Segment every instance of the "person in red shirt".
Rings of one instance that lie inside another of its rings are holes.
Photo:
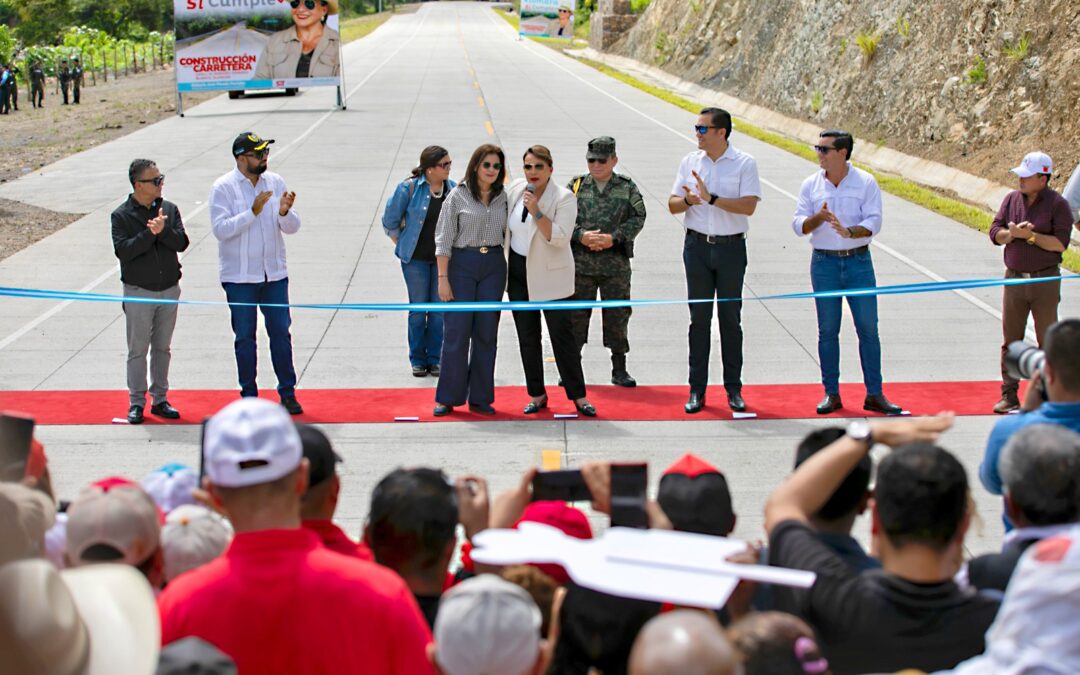
[[[355,673],[414,675],[433,672],[425,654],[432,636],[408,587],[395,573],[373,563],[345,556],[323,547],[316,534],[301,527],[300,502],[308,487],[309,463],[303,456],[299,433],[283,408],[263,399],[244,398],[229,405],[211,419],[204,434],[205,485],[213,501],[230,519],[237,535],[223,556],[174,580],[159,598],[163,645],[192,635],[207,641],[235,660],[240,674],[276,675],[313,675]]]
[[[344,460],[334,451],[327,436],[316,427],[308,425],[297,425],[303,448],[303,454],[309,464],[309,481],[308,488],[301,501],[302,526],[318,535],[325,547],[338,553],[374,562],[374,557],[367,545],[351,540],[333,521],[340,491],[340,480],[336,472],[336,464]]]

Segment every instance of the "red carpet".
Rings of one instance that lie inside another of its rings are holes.
[[[393,423],[395,417],[418,416],[421,421],[469,422],[519,420],[551,420],[555,413],[574,413],[574,407],[557,387],[549,386],[550,408],[530,417],[519,412],[529,399],[523,387],[498,387],[495,404],[498,414],[488,417],[470,413],[464,405],[445,418],[433,418],[434,388],[372,389],[299,389],[298,397],[307,412],[296,419],[314,423]],[[597,420],[625,421],[732,420],[721,385],[708,388],[706,409],[695,415],[686,415],[682,409],[688,395],[687,386],[642,386],[630,389],[609,386],[589,386],[589,398],[599,412]],[[128,406],[126,391],[62,391],[0,391],[0,410],[19,410],[33,415],[39,425],[110,424],[114,418],[125,418]],[[933,414],[943,410],[952,410],[959,415],[987,415],[999,397],[999,381],[974,382],[915,382],[886,384],[886,396],[915,415]],[[815,406],[822,396],[820,384],[789,384],[785,385],[746,385],[742,392],[750,410],[761,419],[816,418]],[[161,420],[146,412],[146,424],[196,424],[239,396],[235,390],[173,390],[168,399],[184,416],[176,421]],[[841,385],[841,396],[847,407],[827,417],[864,417],[862,385]],[[273,391],[263,395],[276,401]]]

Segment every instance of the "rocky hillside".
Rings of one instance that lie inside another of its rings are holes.
[[[611,50],[737,97],[822,125],[849,128],[857,135],[921,157],[933,159],[1007,185],[1015,183],[1007,172],[1029,149],[1048,151],[1055,161],[1055,183],[1060,190],[1080,157],[1080,0],[691,0],[654,0],[635,25]]]

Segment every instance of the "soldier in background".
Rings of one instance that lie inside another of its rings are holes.
[[[71,72],[66,58],[60,60],[61,61],[58,73],[58,79],[62,93],[63,105],[67,105],[69,102],[69,93],[71,81]]]
[[[8,114],[9,110],[10,88],[13,77],[9,67],[0,62],[0,114]]]
[[[36,108],[43,108],[43,102],[45,83],[45,74],[42,68],[40,61],[35,60],[32,65],[29,72],[30,80],[30,93],[32,106]]]
[[[572,178],[567,187],[577,195],[578,205],[577,224],[572,236],[572,249],[575,261],[576,283],[575,300],[595,300],[598,289],[602,300],[622,300],[630,298],[633,241],[644,226],[646,212],[643,199],[635,183],[628,177],[613,172],[617,161],[615,139],[604,135],[589,142],[586,157],[590,173]],[[633,388],[637,383],[626,370],[626,355],[629,349],[627,328],[632,308],[603,308],[603,345],[611,350],[613,385]],[[573,329],[580,350],[587,341],[591,309],[574,310]]]
[[[18,67],[13,62],[9,67],[10,74],[9,91],[10,106],[16,111],[18,111],[18,89],[17,82],[19,71]]]
[[[80,104],[80,90],[83,83],[83,69],[78,57],[75,57],[72,64],[71,77],[73,88],[73,104]]]

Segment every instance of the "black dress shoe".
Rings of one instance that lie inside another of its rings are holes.
[[[580,403],[575,402],[575,406],[579,414],[580,414],[586,417],[597,417],[597,412],[595,408],[591,403],[587,402],[579,404]]]
[[[740,392],[728,392],[727,398],[730,409],[735,412],[744,412],[747,406]]]
[[[127,420],[129,424],[142,424],[144,420],[143,406],[133,405],[129,408],[129,412],[127,416]]]
[[[688,414],[694,414],[699,412],[704,408],[705,402],[705,397],[704,393],[691,392],[688,400],[684,407],[685,412]]]
[[[445,404],[439,403],[434,406],[433,415],[437,417],[447,416],[453,411],[453,407]]]
[[[548,399],[545,395],[542,400],[538,402],[536,401],[531,401],[523,408],[523,414],[529,415],[537,413],[539,410],[547,408],[548,404]]]
[[[901,415],[903,411],[901,407],[894,404],[889,401],[882,395],[874,395],[872,396],[867,396],[864,402],[864,410],[875,412],[879,412],[888,415]]]
[[[167,419],[180,419],[180,413],[165,400],[160,403],[152,405],[150,410],[151,414]]]
[[[612,370],[611,384],[622,387],[631,388],[638,386],[636,381],[626,370]]]
[[[298,415],[303,413],[303,408],[299,403],[295,396],[281,398],[281,405],[292,415]]]
[[[822,415],[828,414],[840,409],[843,407],[839,394],[832,394],[826,393],[825,397],[822,400],[817,406],[816,409],[817,414]]]
[[[482,415],[491,416],[496,414],[496,410],[491,405],[483,404],[477,404],[469,403],[468,408],[471,412]]]
[[[428,370],[427,366],[417,366],[413,365],[411,369],[412,375],[415,377],[426,377],[428,374]]]
[[[434,364],[427,366],[427,371],[431,376],[436,377],[440,377],[440,366],[437,364]]]

